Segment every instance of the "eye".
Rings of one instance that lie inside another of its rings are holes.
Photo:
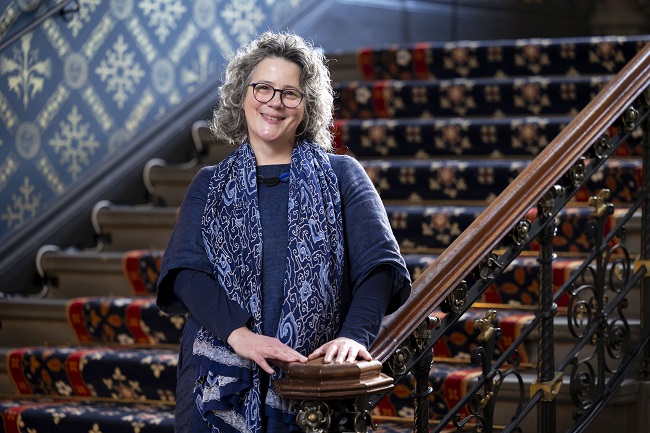
[[[289,89],[287,89],[283,91],[283,98],[288,99],[300,99],[301,95],[300,94],[297,90]]]
[[[272,90],[271,86],[261,83],[255,86],[255,90],[259,91],[257,92],[268,93],[272,91]]]

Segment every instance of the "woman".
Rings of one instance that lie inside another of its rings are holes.
[[[410,280],[379,196],[361,166],[353,158],[325,153],[331,149],[333,93],[324,56],[296,35],[267,33],[239,50],[229,63],[211,128],[218,138],[239,146],[230,156],[215,166],[203,168],[194,179],[181,206],[179,217],[162,262],[157,301],[160,308],[170,314],[187,314],[178,368],[176,432],[287,431],[297,428],[288,402],[272,390],[272,382],[282,375],[281,364],[323,357],[325,363],[372,359],[367,349],[376,336],[383,316],[403,304],[410,291]]]

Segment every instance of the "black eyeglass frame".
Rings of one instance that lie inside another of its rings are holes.
[[[280,102],[287,108],[296,108],[299,106],[306,95],[305,93],[299,90],[294,88],[288,89],[278,89],[273,87],[267,83],[262,82],[250,83],[249,86],[253,88],[253,96],[258,102],[263,103],[267,103],[272,100],[275,96],[276,92],[280,92]],[[259,85],[263,85],[267,86],[273,90],[273,95],[265,101],[261,100],[256,96],[255,87]],[[286,104],[283,99],[283,95],[285,91],[297,92],[300,96],[300,100],[298,102],[295,106],[291,106]]]

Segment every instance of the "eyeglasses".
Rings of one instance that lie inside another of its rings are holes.
[[[249,85],[253,88],[253,95],[256,100],[261,103],[267,103],[272,100],[278,91],[280,94],[280,102],[287,108],[295,108],[299,106],[305,94],[297,89],[277,89],[265,83],[253,83]]]

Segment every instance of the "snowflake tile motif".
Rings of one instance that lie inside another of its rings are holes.
[[[92,19],[92,15],[101,3],[101,0],[78,0],[79,8],[78,12],[70,15],[71,19],[67,24],[68,29],[70,29],[72,35],[75,39],[79,34],[85,25],[90,23]]]
[[[124,40],[124,35],[119,35],[112,48],[106,51],[106,58],[101,61],[99,66],[95,70],[102,82],[106,82],[106,91],[113,94],[113,99],[117,104],[119,109],[123,108],[130,95],[135,93],[137,85],[146,74],[138,62],[134,60],[136,53],[132,51],[128,51],[129,46]]]
[[[158,38],[159,43],[163,44],[171,34],[172,30],[176,29],[178,21],[187,10],[182,1],[178,0],[145,0],[140,2],[138,6],[149,20],[148,25],[155,29],[154,33]]]
[[[61,122],[60,127],[60,131],[55,133],[54,138],[49,143],[56,153],[61,155],[60,164],[68,164],[68,171],[75,180],[82,171],[84,166],[90,165],[90,156],[100,147],[100,143],[90,131],[90,124],[82,122],[82,116],[75,104],[72,109],[67,118],[67,122]]]
[[[221,14],[222,17],[230,27],[230,33],[236,37],[238,43],[243,44],[247,42],[258,32],[258,28],[264,21],[266,17],[255,0],[234,0],[226,6]]]
[[[19,187],[20,195],[12,194],[12,205],[6,205],[6,212],[1,215],[1,219],[7,222],[7,227],[18,227],[29,218],[35,217],[37,210],[40,206],[42,194],[34,194],[35,187],[30,182],[28,177],[25,177],[24,181],[21,187]]]

